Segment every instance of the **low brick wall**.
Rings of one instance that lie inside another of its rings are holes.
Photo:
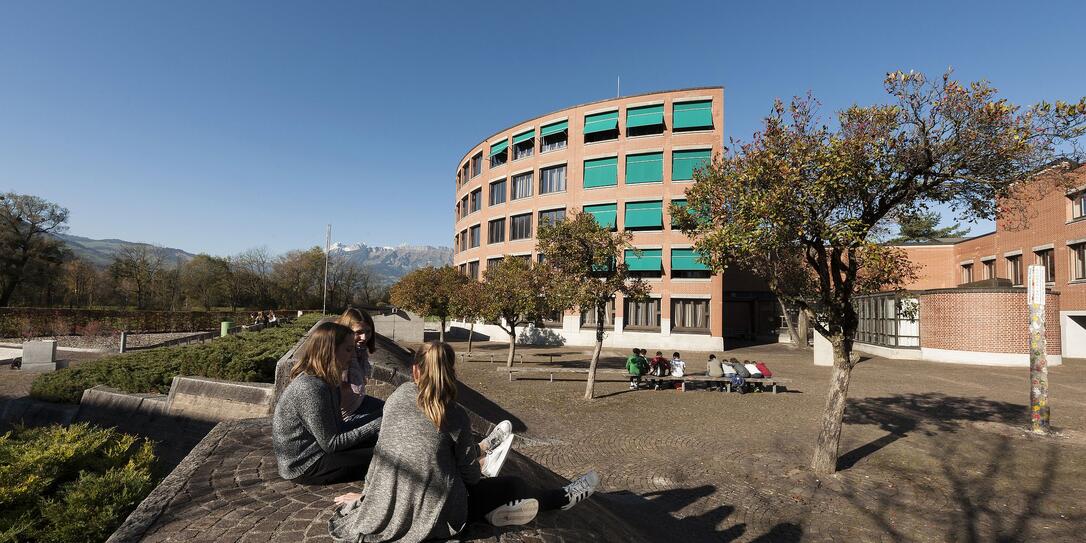
[[[1026,290],[1022,288],[988,289],[969,289],[958,288],[925,291],[919,295],[920,309],[920,343],[923,348],[953,351],[967,351],[993,353],[1028,353],[1028,335],[1029,310],[1026,300]],[[1049,292],[1046,296],[1046,327],[1047,353],[1055,355],[1061,354],[1060,314],[1060,298],[1057,292]]]

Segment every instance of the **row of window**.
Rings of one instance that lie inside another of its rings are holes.
[[[568,141],[568,121],[559,121],[539,127],[538,136],[535,128],[513,134],[512,138],[490,143],[488,158],[490,168],[502,166],[510,160],[510,154],[513,161],[532,156],[536,151],[538,140],[538,149],[540,153],[566,148]],[[713,130],[712,100],[697,100],[673,103],[672,130],[675,132]],[[628,137],[661,134],[666,130],[663,104],[626,108],[626,133]],[[585,143],[591,143],[618,139],[620,134],[619,111],[615,110],[585,115],[583,121],[583,131]],[[480,151],[461,167],[457,174],[457,188],[482,173],[484,151]]]
[[[663,264],[663,249],[627,249],[623,255],[623,260],[632,276],[649,279],[662,278],[666,271]],[[707,279],[711,277],[711,269],[699,260],[700,255],[692,248],[672,248],[670,252],[670,274],[673,279]],[[461,271],[470,277],[477,280],[481,279],[478,260],[461,265]],[[467,239],[469,244],[477,241],[479,234],[478,225],[461,233],[461,239]],[[503,259],[504,255],[487,258],[487,267],[495,266]],[[531,255],[518,255],[517,257],[530,261]],[[544,255],[539,253],[538,258],[541,263],[544,259]],[[609,267],[597,271],[607,273]]]
[[[994,279],[999,277],[996,265],[996,258],[992,257],[980,261],[981,269],[979,278],[975,275],[973,261],[961,264],[961,284],[971,283],[976,280]],[[1086,243],[1080,243],[1069,246],[1070,252],[1070,281],[1086,280]],[[1054,283],[1056,279],[1056,270],[1054,248],[1040,249],[1033,252],[1035,264],[1045,266],[1045,283]],[[1023,262],[1021,254],[1005,256],[1007,279],[1011,280],[1012,284],[1018,286],[1023,285],[1025,280]]]

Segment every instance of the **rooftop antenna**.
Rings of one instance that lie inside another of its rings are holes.
[[[328,276],[328,267],[330,247],[331,229],[331,224],[328,224],[326,232],[325,255],[324,277],[323,286],[322,315],[327,315],[327,298]]]
[[[621,84],[621,79],[620,74],[618,77],[617,75],[616,88],[616,98],[620,97],[621,95],[621,90],[620,92]]]

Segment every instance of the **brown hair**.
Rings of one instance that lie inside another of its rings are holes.
[[[376,350],[375,342],[376,338],[375,326],[372,317],[365,311],[361,309],[353,307],[348,307],[340,317],[336,321],[336,323],[353,328],[357,324],[365,323],[369,327],[370,331],[367,337],[366,346],[369,353],[373,354]]]
[[[455,402],[457,394],[456,376],[454,366],[455,352],[448,343],[433,341],[422,346],[416,353],[412,364],[418,367],[419,375],[417,383],[419,390],[417,405],[433,423],[437,429],[441,430],[449,407]]]
[[[335,354],[336,348],[347,340],[353,338],[353,331],[348,327],[332,322],[324,322],[317,326],[306,341],[304,351],[292,368],[290,375],[292,379],[304,373],[320,378],[331,386],[338,387],[342,380],[342,373],[346,370],[346,366],[341,367]]]

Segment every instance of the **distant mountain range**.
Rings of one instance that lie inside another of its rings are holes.
[[[334,243],[329,251],[333,254],[343,254],[353,261],[371,267],[376,274],[391,282],[419,267],[448,265],[452,263],[452,249],[448,247],[418,246],[404,245],[393,247],[371,247],[361,243],[348,244]],[[115,239],[99,240],[65,234],[56,234],[55,237],[63,241],[76,256],[100,266],[108,266],[119,251],[128,246],[139,246],[148,244]],[[168,262],[186,261],[196,255],[180,249],[159,247]]]
[[[448,247],[418,246],[403,245],[395,247],[371,247],[361,243],[348,244],[334,243],[329,251],[333,254],[344,254],[353,261],[370,267],[378,275],[391,282],[415,269],[426,266],[437,266],[450,265],[452,261],[452,249]]]

